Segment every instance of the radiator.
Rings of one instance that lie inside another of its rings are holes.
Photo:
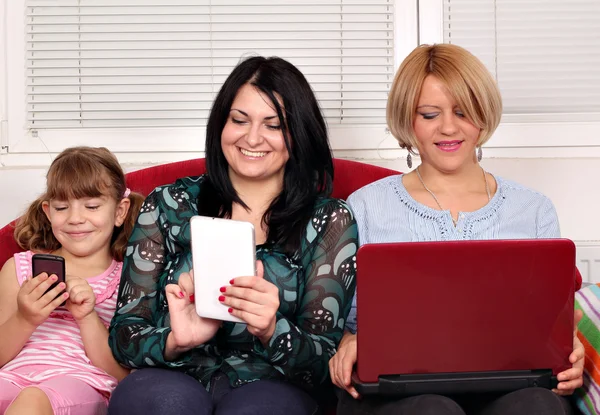
[[[600,283],[600,241],[594,242],[576,242],[576,260],[577,266],[582,276],[583,282],[596,283]]]

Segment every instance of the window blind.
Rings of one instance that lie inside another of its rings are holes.
[[[600,113],[600,8],[600,2],[596,0],[444,0],[444,41],[465,47],[481,59],[496,78],[502,93],[506,114]]]
[[[27,125],[35,129],[92,128],[187,127],[205,126],[212,101],[225,79],[241,58],[256,54],[282,57],[296,65],[304,74],[315,91],[329,125],[384,124],[387,95],[394,73],[393,50],[393,0],[43,0],[26,0],[26,17]]]

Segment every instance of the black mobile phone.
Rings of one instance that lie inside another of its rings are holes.
[[[61,282],[65,282],[65,262],[63,257],[49,254],[34,254],[32,257],[32,267],[33,277],[37,277],[40,273],[45,272],[50,276],[54,274],[58,278],[56,282],[51,285],[46,291],[46,293],[56,287]],[[64,301],[61,305],[62,306],[66,305]]]

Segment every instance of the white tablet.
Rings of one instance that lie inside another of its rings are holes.
[[[195,290],[195,300],[196,310],[199,316],[221,320],[237,322],[243,322],[242,320],[229,314],[227,306],[218,301],[218,297],[222,294],[219,287],[229,286],[231,279],[242,276],[249,276],[256,275],[255,238],[254,227],[251,223],[247,222],[201,216],[193,216],[190,221],[191,240]]]

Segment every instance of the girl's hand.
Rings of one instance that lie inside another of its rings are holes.
[[[61,293],[67,286],[62,282],[46,293],[46,291],[51,285],[57,281],[57,277],[53,275],[49,277],[47,273],[43,272],[36,277],[28,277],[21,286],[17,295],[17,315],[23,320],[32,326],[36,327],[43,323],[54,310],[68,298],[68,293]]]
[[[167,360],[171,360],[175,359],[177,355],[205,343],[214,337],[221,325],[221,321],[217,320],[199,317],[196,312],[194,301],[194,291],[193,270],[189,273],[182,273],[179,278],[178,284],[168,284],[165,289],[169,309],[171,332],[168,337],[164,355]]]
[[[261,261],[257,261],[257,276],[237,277],[231,281],[231,286],[221,288],[222,295],[218,298],[220,302],[230,307],[229,312],[233,315],[243,320],[247,323],[249,332],[260,340],[262,344],[266,346],[272,337],[275,330],[276,320],[276,314],[279,308],[279,291],[278,287],[263,279],[264,271],[264,267]]]
[[[67,309],[70,311],[76,321],[80,322],[94,311],[95,304],[95,295],[87,280],[77,277],[69,277],[67,280],[67,291],[69,295],[69,299],[66,304]]]

